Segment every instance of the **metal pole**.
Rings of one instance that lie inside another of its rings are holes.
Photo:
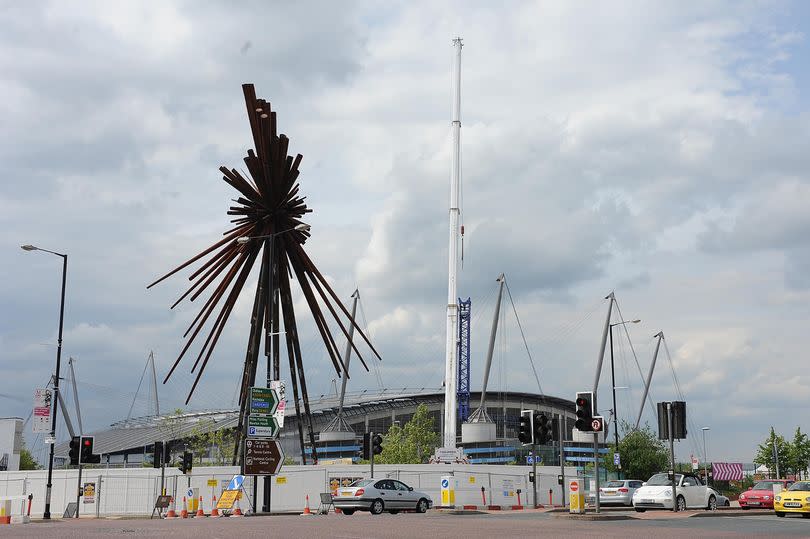
[[[352,341],[355,327],[354,323],[356,312],[357,304],[359,297],[359,291],[357,288],[351,296],[353,298],[352,313],[349,328],[349,337],[347,343],[345,355],[345,365],[346,371],[343,376],[341,386],[339,406],[337,415],[342,418],[346,387],[348,378],[348,372],[351,354]]]
[[[160,414],[158,391],[155,366],[154,359],[154,355],[153,351],[150,351],[150,358],[152,370],[153,388],[154,395],[155,415],[159,416]]]
[[[664,336],[663,331],[661,331],[653,337],[658,337],[651,365],[645,383],[643,395],[641,401],[640,407],[635,426],[635,429],[638,429],[644,406],[647,397],[659,350],[661,342]]]
[[[58,395],[59,389],[62,342],[64,311],[66,281],[67,261],[68,259],[66,254],[52,253],[63,257],[63,265],[61,295],[59,324],[57,353],[56,360],[56,367],[54,379],[54,394]],[[51,502],[53,465],[54,459],[56,422],[58,407],[57,403],[59,399],[53,399],[53,415],[50,435],[53,441],[50,446],[46,487],[44,519],[51,519],[51,514],[50,508]]]
[[[370,432],[369,435],[369,443],[368,441],[370,456],[370,469],[371,479],[375,478],[374,477],[374,455],[373,446],[374,446],[373,442],[374,432]]]
[[[456,448],[457,420],[457,398],[458,320],[457,285],[458,258],[460,178],[460,81],[462,40],[457,38],[452,41],[455,48],[455,60],[453,80],[454,84],[454,95],[452,115],[452,135],[453,141],[451,167],[449,222],[448,292],[446,331],[446,351],[443,448]]]
[[[159,457],[161,460],[161,495],[166,495],[165,488],[165,476],[166,456],[167,450],[166,441],[163,439]]]
[[[775,434],[772,439],[774,459],[775,459],[776,475],[776,479],[780,479],[779,460],[778,448],[777,447]]]
[[[537,459],[537,446],[534,444],[532,444],[532,470],[534,481],[532,484],[533,488],[533,507],[537,509],[537,486],[538,478],[536,473]]]
[[[563,414],[559,414],[559,430],[558,428],[559,435],[559,450],[561,474],[562,481],[560,486],[561,490],[561,495],[562,505],[564,508],[566,504],[565,497],[565,475],[564,452],[563,444],[566,433],[565,424],[565,420]]]
[[[604,326],[597,366],[593,388],[594,397],[596,397],[601,372],[607,338],[607,336],[609,329],[613,303],[614,301],[614,292],[612,292],[604,299],[609,299],[609,306]]]
[[[616,396],[615,375],[613,342],[612,331],[613,325],[610,325],[609,329],[610,343],[611,376],[612,382],[613,411],[614,419],[615,452],[619,455],[619,437],[618,430],[619,426],[618,419],[618,414]],[[618,470],[618,478],[621,478],[621,461],[619,461]]]
[[[702,432],[703,434],[704,456],[703,454],[704,462],[704,480],[706,484],[707,486],[708,484],[708,478],[707,465],[708,457],[707,459],[706,438],[706,432],[705,428]]]
[[[594,461],[595,483],[595,509],[596,513],[601,513],[600,504],[600,494],[599,459],[598,434],[596,431],[593,435],[594,453]]]
[[[676,477],[674,449],[674,435],[673,428],[672,405],[671,401],[666,403],[667,408],[670,454],[670,463],[673,475],[672,476],[672,491],[673,511],[678,512],[677,501],[677,494],[676,490],[677,482]]]
[[[480,410],[484,410],[488,380],[490,372],[496,337],[503,290],[506,276],[502,273],[497,279],[499,283],[499,290],[496,302],[491,331],[487,352],[483,383],[479,408]]]
[[[81,449],[79,454],[78,475],[78,481],[76,499],[76,509],[75,518],[78,518],[79,514],[80,500],[82,492],[82,487],[81,483],[82,473]]]

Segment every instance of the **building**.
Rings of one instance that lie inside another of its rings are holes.
[[[234,429],[238,423],[238,410],[216,410],[210,411],[137,418],[116,422],[109,429],[93,433],[95,453],[102,455],[102,465],[117,466],[140,466],[151,461],[154,441],[178,441],[173,448],[174,454],[182,450],[183,441],[196,434],[213,430]],[[424,404],[433,418],[436,433],[443,432],[444,393],[439,389],[427,388],[415,389],[403,388],[347,393],[342,416],[357,436],[342,440],[317,442],[318,460],[346,459],[359,460],[363,432],[384,433],[394,424],[405,425],[413,416],[418,406]],[[555,426],[560,416],[564,417],[566,440],[570,440],[575,417],[575,407],[573,401],[552,396],[518,392],[493,392],[487,394],[487,413],[495,424],[495,440],[467,445],[460,443],[472,463],[525,463],[529,452],[517,439],[520,411],[527,409],[542,411],[552,415]],[[338,395],[325,395],[310,401],[314,430],[317,436],[336,416],[339,404]],[[301,461],[297,419],[294,406],[287,405],[285,423],[279,438],[286,455],[297,462]],[[544,464],[559,464],[559,450],[556,444],[537,448]],[[61,443],[56,446],[56,454],[62,464],[67,461],[68,443]],[[211,447],[204,450],[203,460],[217,461],[219,448]],[[471,393],[471,403],[480,401],[480,393]],[[304,452],[312,454],[308,444]],[[457,429],[460,438],[462,429],[460,424]]]
[[[20,454],[23,444],[23,420],[20,418],[0,418],[0,471],[16,471],[20,469]]]

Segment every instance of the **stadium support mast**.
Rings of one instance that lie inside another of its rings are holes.
[[[444,437],[443,444],[445,448],[455,448],[457,427],[457,385],[458,347],[457,343],[458,329],[458,309],[457,286],[459,228],[460,164],[460,95],[462,38],[456,38],[452,41],[455,48],[455,58],[453,79],[454,93],[452,112],[452,138],[453,142],[451,166],[449,221],[449,259],[446,340],[446,355],[444,421]]]
[[[458,404],[458,417],[459,421],[463,422],[467,420],[469,416],[470,398],[470,341],[471,307],[471,299],[469,298],[465,301],[459,300],[458,352],[458,384],[457,388]]]

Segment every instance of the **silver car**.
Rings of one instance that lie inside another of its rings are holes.
[[[626,479],[627,480],[611,480],[602,486],[600,486],[600,505],[619,505],[632,506],[632,500],[634,492],[643,485],[643,481]],[[593,494],[588,495],[588,503],[592,504],[595,502]]]
[[[417,491],[401,482],[393,479],[366,479],[356,481],[347,487],[339,487],[333,499],[334,507],[341,510],[345,515],[351,515],[356,511],[368,511],[376,515],[385,512],[395,514],[401,511],[414,511],[418,513],[425,513],[433,504],[432,500],[429,495],[423,492]]]

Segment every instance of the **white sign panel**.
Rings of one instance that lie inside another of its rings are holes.
[[[275,389],[279,399],[279,403],[275,413],[273,414],[280,430],[284,425],[284,417],[286,405],[286,383],[282,380],[276,380],[270,382],[269,386],[271,389]]]
[[[33,410],[32,421],[32,429],[33,433],[47,433],[51,432],[51,424],[52,402],[53,395],[51,389],[39,388],[35,390]]]

